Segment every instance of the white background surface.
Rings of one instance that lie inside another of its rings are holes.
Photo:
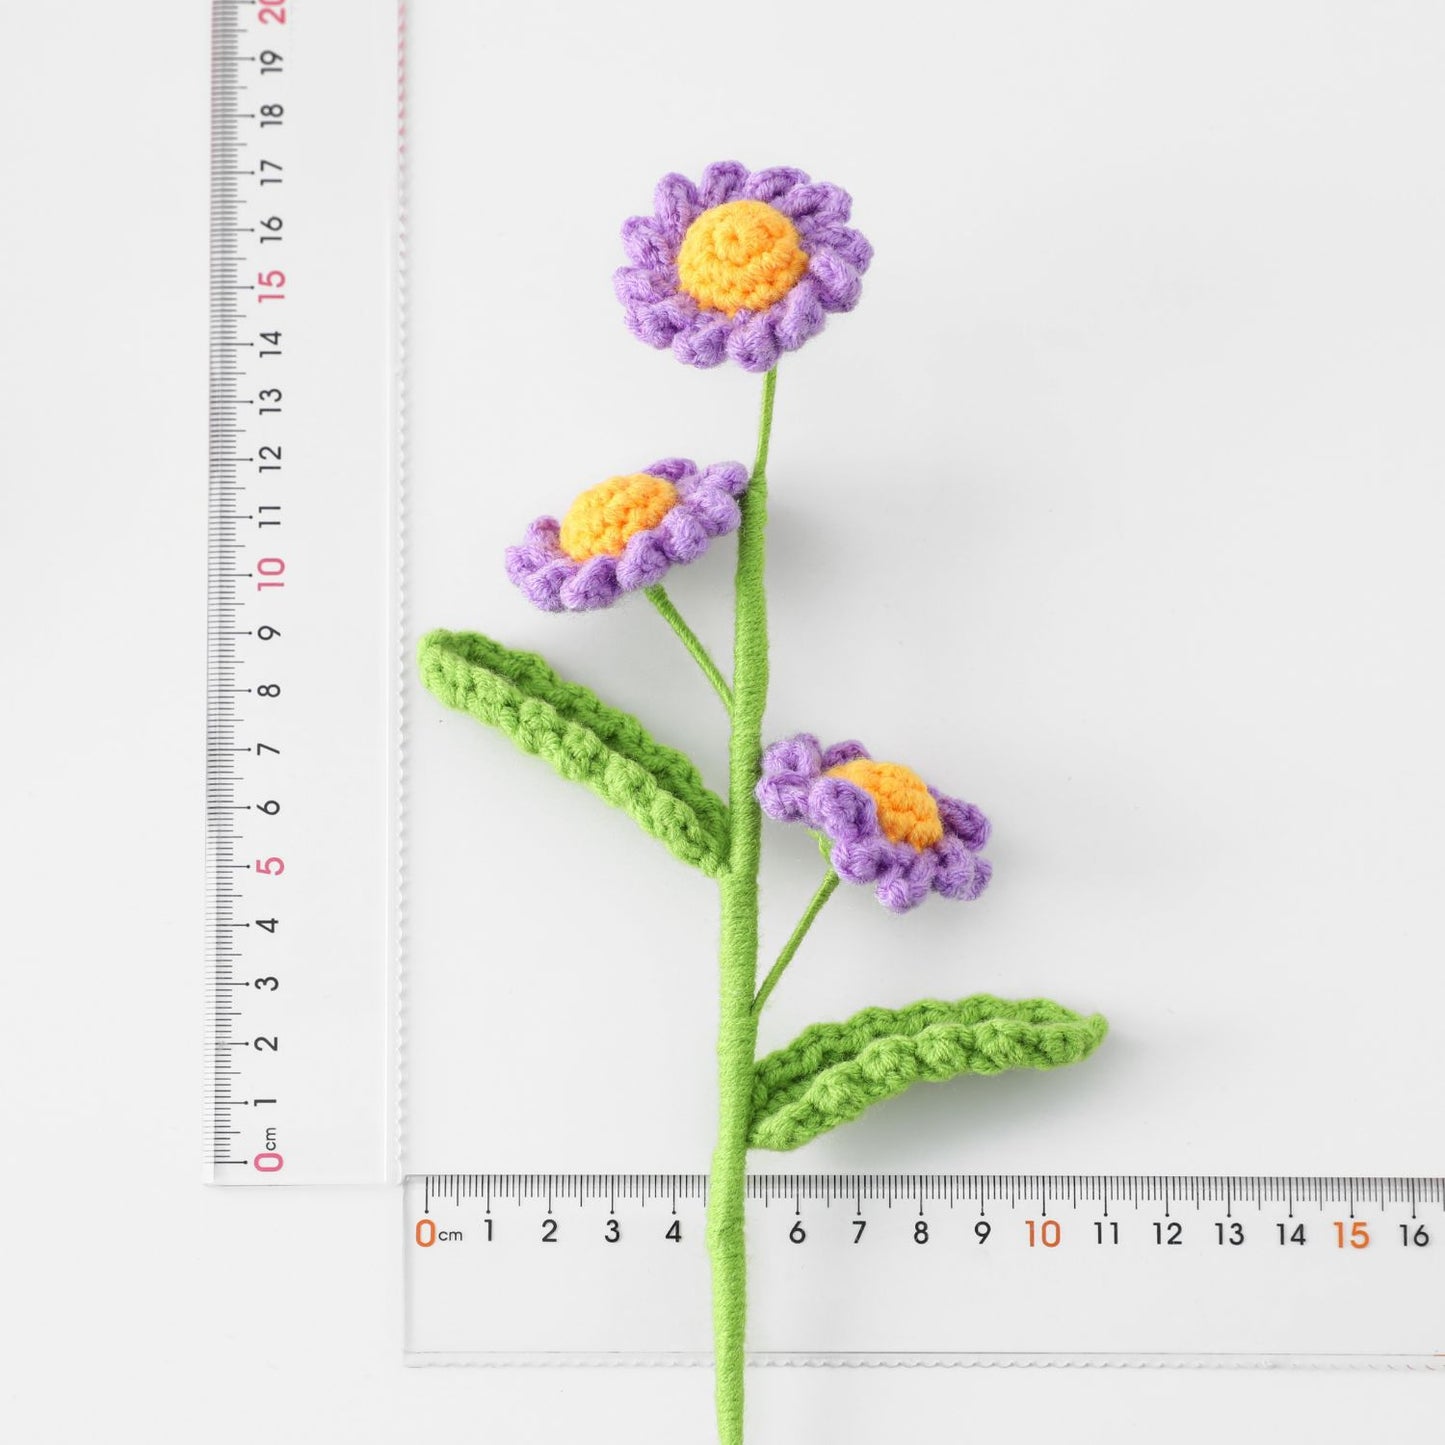
[[[956,986],[1048,991],[1108,1010],[1116,1036],[1076,1075],[999,1084],[987,1109],[918,1099],[838,1137],[837,1150],[881,1165],[896,1143],[968,1149],[973,1167],[1438,1169],[1439,1101],[1430,1097],[1440,934],[1429,904],[1440,859],[1433,567],[1438,545],[1439,180],[1441,17],[1429,5],[959,6],[942,34],[917,10],[787,9],[765,34],[792,62],[764,106],[741,61],[758,43],[709,31],[712,98],[696,102],[697,50],[650,9],[533,7],[524,21],[433,3],[414,16],[415,226],[435,275],[417,313],[417,485],[435,477],[458,546],[434,553],[414,615],[546,642],[559,664],[650,710],[664,734],[703,751],[708,699],[663,647],[647,657],[678,689],[662,697],[605,653],[642,660],[650,620],[636,610],[576,626],[528,615],[496,579],[495,550],[557,487],[685,444],[708,456],[744,451],[751,390],[740,377],[689,374],[627,339],[606,288],[615,228],[660,170],[734,152],[756,164],[794,159],[852,188],[880,256],[861,308],[806,351],[780,386],[775,560],[778,672],[772,726],[856,732],[975,793],[999,821],[998,889],[963,919],[933,907],[915,916],[897,998]],[[706,1373],[409,1373],[400,1369],[395,1195],[201,1191],[197,1179],[203,629],[206,7],[17,10],[4,100],[3,573],[13,657],[2,731],[10,775],[3,840],[9,1020],[0,1078],[6,1148],[0,1425],[17,1441],[71,1441],[130,1427],[158,1440],[395,1440],[437,1428],[507,1440],[680,1440],[708,1416]],[[754,1380],[755,1440],[861,1440],[909,1424],[1030,1439],[1251,1438],[1274,1427],[1328,1441],[1438,1420],[1438,1376],[777,1371]],[[622,895],[689,881],[604,815],[447,722],[434,746],[463,787],[504,785],[522,832],[565,817]],[[776,1027],[858,1001],[859,963],[893,921],[856,906],[802,958]],[[888,590],[845,592],[865,537],[885,574],[944,601],[968,639],[938,666],[939,637]],[[657,1060],[675,1078],[702,1061],[703,973],[654,962],[642,984],[673,987],[681,1031]],[[706,1099],[680,1085],[647,1138],[598,1120],[596,1148],[690,1154]],[[773,837],[769,923],[786,922],[809,883],[805,851]],[[505,254],[516,268],[493,308],[447,289],[471,242],[475,270]],[[858,657],[929,702],[911,710],[856,688]],[[607,1017],[601,986],[567,975],[568,1008]],[[546,395],[548,423],[515,490],[506,481]],[[929,575],[918,549],[954,534],[952,575]],[[416,1150],[472,1151],[413,1114]],[[438,1034],[434,1098],[466,1058]],[[712,630],[701,566],[677,595]],[[540,176],[570,213],[555,227],[535,208]],[[1272,1089],[1244,1105],[1222,1064]]]
[[[591,483],[666,455],[750,457],[759,380],[732,369],[698,373],[631,340],[609,285],[621,219],[649,206],[656,177],[734,153],[753,166],[797,162],[848,187],[877,254],[859,307],[781,365],[771,464],[770,569],[774,678],[764,736],[858,737],[990,814],[995,882],[977,906],[926,906],[900,920],[851,887],[832,900],[763,1017],[763,1048],[858,1007],[977,992],[1046,997],[1110,1016],[1114,1035],[1083,1068],[914,1091],[785,1160],[782,1167],[1156,1172],[1428,1172],[1439,1167],[1445,1105],[1427,1086],[1445,995],[1435,882],[1445,870],[1438,651],[1445,442],[1437,401],[1445,293],[1438,257],[1445,196],[1434,162],[1444,30],[1419,10],[1092,6],[964,7],[937,25],[906,4],[861,32],[862,11],[783,9],[767,39],[809,99],[783,93],[777,67],[735,66],[706,106],[668,62],[709,31],[622,25],[607,13],[532,6],[499,33],[484,11],[419,13],[413,28],[409,616],[414,629],[472,627],[531,651],[635,713],[724,787],[725,729],[707,685],[644,601],[581,617],[541,615],[504,578],[501,549]],[[416,685],[409,756],[409,1165],[417,1170],[702,1168],[711,1131],[715,889],[634,828]],[[818,882],[821,864],[804,830],[770,826],[764,837],[763,937],[775,952]],[[726,648],[730,545],[667,580],[704,639]],[[483,148],[475,139],[504,134],[525,115],[527,144]]]

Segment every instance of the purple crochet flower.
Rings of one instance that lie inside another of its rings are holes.
[[[656,349],[671,347],[678,360],[697,367],[714,367],[727,357],[751,373],[769,371],[783,352],[795,350],[824,328],[827,313],[849,311],[856,305],[873,250],[864,236],[848,226],[852,198],[838,186],[811,182],[803,171],[782,166],[751,173],[738,162],[724,161],[707,166],[698,184],[676,173],[663,177],[655,191],[653,216],[632,216],[621,229],[629,263],[614,274],[614,286],[633,334]]]
[[[584,611],[610,606],[626,592],[656,584],[671,567],[693,561],[705,552],[713,538],[735,531],[741,522],[738,499],[748,488],[749,473],[740,462],[719,462],[699,471],[691,460],[676,458],[660,460],[641,472],[611,478],[577,496],[561,522],[549,516],[538,518],[528,529],[524,543],[506,548],[507,575],[543,611]]]
[[[841,878],[859,884],[876,884],[877,899],[894,912],[905,912],[920,903],[931,889],[949,899],[977,899],[991,877],[991,864],[977,854],[989,837],[990,823],[978,808],[938,792],[903,765],[874,761],[860,743],[848,740],[823,750],[815,736],[803,733],[773,744],[765,751],[756,796],[765,814],[782,822],[802,822],[823,835],[829,845],[832,865]]]

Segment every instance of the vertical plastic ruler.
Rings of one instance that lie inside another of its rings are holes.
[[[390,1173],[388,955],[398,620],[395,539],[398,318],[398,22],[394,0],[213,0],[213,39],[207,733],[206,1178],[222,1184],[376,1181]]]

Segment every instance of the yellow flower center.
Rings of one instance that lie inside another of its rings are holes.
[[[937,805],[923,780],[911,770],[899,764],[856,758],[827,770],[826,776],[840,777],[869,793],[875,801],[880,824],[885,835],[893,842],[905,842],[920,851],[939,842],[943,835],[943,827]]]
[[[806,270],[808,259],[792,221],[772,206],[756,200],[736,200],[708,209],[693,221],[684,236],[677,259],[680,288],[703,308],[732,316],[742,308],[757,312],[775,303],[794,286]]]
[[[569,507],[560,527],[560,546],[573,560],[581,562],[600,555],[620,556],[631,537],[658,524],[679,501],[676,489],[669,481],[644,473],[610,478],[580,494]]]

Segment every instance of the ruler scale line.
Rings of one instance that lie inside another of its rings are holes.
[[[747,1180],[749,1249],[756,1261],[751,1342],[758,1363],[1040,1363],[1445,1368],[1438,1300],[1445,1286],[1445,1237],[1418,1223],[1420,1202],[1445,1203],[1445,1177],[1023,1175],[754,1173]],[[412,1363],[706,1362],[709,1348],[707,1269],[702,1243],[706,1174],[423,1175],[403,1189],[407,1360]],[[563,1255],[544,1248],[543,1210],[576,1197],[581,1226],[564,1223],[573,1247]],[[477,1229],[473,1201],[485,1199],[489,1219],[495,1200],[517,1206],[497,1228]],[[1271,1310],[1252,1304],[1259,1289],[1270,1290]],[[628,1310],[615,1308],[617,1288],[627,1289]],[[990,1301],[984,1312],[966,1307],[975,1296]],[[1101,1290],[1119,1307],[1098,1310]]]

